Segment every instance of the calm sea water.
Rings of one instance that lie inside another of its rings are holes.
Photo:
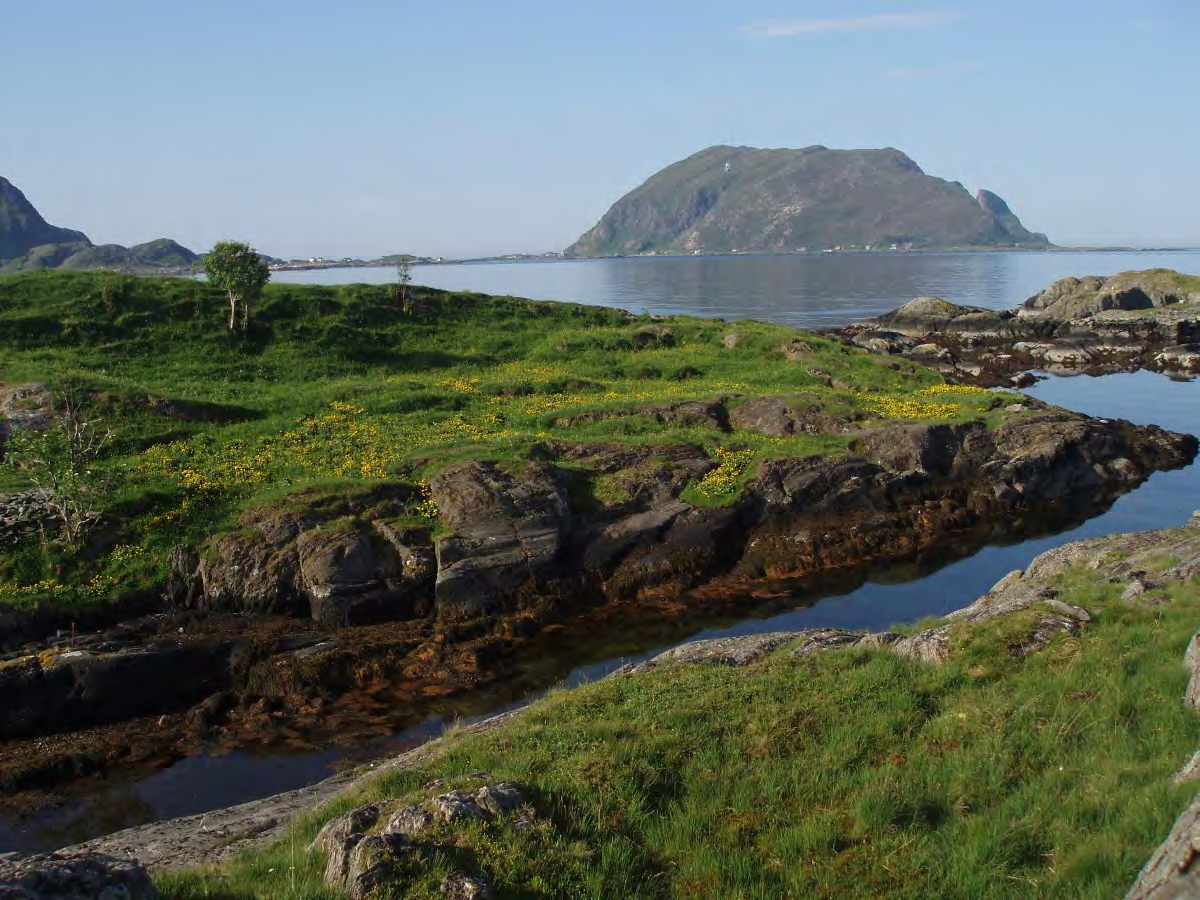
[[[600,677],[625,662],[645,658],[684,640],[806,627],[880,628],[965,606],[1012,569],[1023,568],[1041,551],[1085,537],[1183,524],[1200,502],[1200,467],[1156,474],[1144,486],[1118,500],[1108,511],[1066,532],[982,549],[944,567],[900,565],[878,571],[862,586],[843,593],[773,604],[774,613],[733,622],[697,622],[689,633],[636,639],[618,655],[601,645],[564,647],[561,658],[539,660],[539,684],[524,697],[502,690],[453,704],[388,739],[354,753],[341,749],[290,755],[232,754],[191,758],[137,781],[117,785],[97,784],[93,794],[21,822],[0,816],[0,851],[50,849],[145,822],[206,811],[310,784],[330,775],[340,763],[393,754],[438,734],[455,717],[467,722],[523,703],[554,682],[571,685]],[[1017,253],[862,255],[611,260],[433,266],[416,268],[413,280],[430,286],[618,306],[636,311],[758,318],[805,326],[836,325],[884,312],[914,296],[931,293],[959,302],[996,308],[1011,307],[1058,277],[1162,266],[1200,273],[1200,252],[1158,253]],[[1029,392],[1047,401],[1096,416],[1117,417],[1180,431],[1195,431],[1200,420],[1200,385],[1147,372],[1101,377],[1052,378],[1038,383]],[[392,280],[393,269],[359,269],[283,273],[277,280],[335,283]]]
[[[848,253],[784,256],[764,255],[533,261],[424,265],[413,268],[413,283],[446,289],[613,306],[638,312],[768,320],[798,327],[837,326],[881,314],[919,295],[933,295],[958,303],[1000,309],[1014,307],[1058,278],[1164,266],[1200,274],[1200,250],[1129,252],[1042,252]],[[396,280],[394,268],[349,268],[273,273],[274,281],[317,284],[384,283]]]

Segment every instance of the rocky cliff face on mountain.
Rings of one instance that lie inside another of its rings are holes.
[[[568,256],[630,255],[651,252],[676,254],[745,251],[789,252],[841,248],[1043,246],[1050,243],[1045,235],[1027,231],[1002,198],[987,190],[973,197],[961,184],[926,175],[914,161],[898,150],[833,150],[820,145],[798,150],[718,146],[707,149],[662,170],[614,204],[599,222],[566,250]]]
[[[93,246],[90,240],[81,232],[49,225],[17,187],[0,176],[0,262],[24,256],[36,248],[46,245],[56,245],[73,248],[71,252]]]
[[[116,244],[96,245],[82,232],[50,225],[17,187],[0,176],[0,272],[15,272],[54,268],[84,269],[89,268],[108,268],[131,272],[142,272],[185,269],[200,259],[196,254],[172,240],[163,238],[127,248]]]
[[[919,297],[876,319],[839,329],[836,334],[848,342],[880,354],[902,355],[938,368],[957,381],[987,386],[1011,384],[1013,379],[1031,379],[1029,369],[1063,370],[1094,373],[1142,369],[1187,375],[1200,374],[1200,278],[1162,268],[1110,276],[1069,277],[1056,281],[1015,310],[1003,311],[958,305],[936,297]]]

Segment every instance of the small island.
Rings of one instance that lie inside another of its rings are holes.
[[[1052,248],[1046,235],[1028,231],[1002,198],[985,189],[972,196],[961,184],[930,176],[899,149],[837,150],[818,145],[798,150],[713,146],[667,167],[617,201],[598,223],[564,251],[567,257],[630,255],[695,255],[715,253],[777,253],[931,249]]]

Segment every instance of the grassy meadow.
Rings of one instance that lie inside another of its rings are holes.
[[[231,525],[242,508],[312,485],[342,493],[385,480],[411,487],[411,516],[437,527],[426,479],[439,468],[464,458],[486,458],[517,465],[532,456],[553,459],[551,442],[700,443],[720,466],[684,494],[691,502],[718,505],[734,500],[761,457],[840,452],[848,439],[829,435],[776,438],[753,433],[664,426],[637,408],[690,400],[802,393],[814,395],[830,409],[891,419],[998,421],[997,396],[967,388],[950,388],[935,374],[903,363],[898,369],[827,340],[764,323],[636,316],[613,309],[411,288],[404,303],[393,285],[268,286],[246,333],[228,331],[226,296],[203,283],[184,279],[146,279],[107,273],[46,272],[0,279],[0,371],[7,386],[34,381],[84,394],[87,415],[114,436],[98,466],[112,486],[103,500],[104,524],[81,549],[64,548],[49,538],[8,539],[0,547],[0,603],[93,602],[160,587],[169,550]],[[596,410],[625,410],[632,415],[571,423],[570,417]],[[0,488],[20,490],[26,474],[10,465]],[[780,350],[804,340],[795,361]]]

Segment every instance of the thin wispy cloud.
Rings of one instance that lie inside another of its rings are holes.
[[[902,13],[884,13],[838,18],[804,19],[770,22],[746,27],[743,32],[755,37],[766,38],[779,38],[812,35],[892,30],[914,30],[937,27],[960,18],[961,14],[950,12],[906,12]]]
[[[887,78],[896,79],[930,79],[956,76],[972,72],[983,68],[982,62],[967,60],[959,60],[935,65],[911,67],[896,67],[883,70],[882,74]]]

